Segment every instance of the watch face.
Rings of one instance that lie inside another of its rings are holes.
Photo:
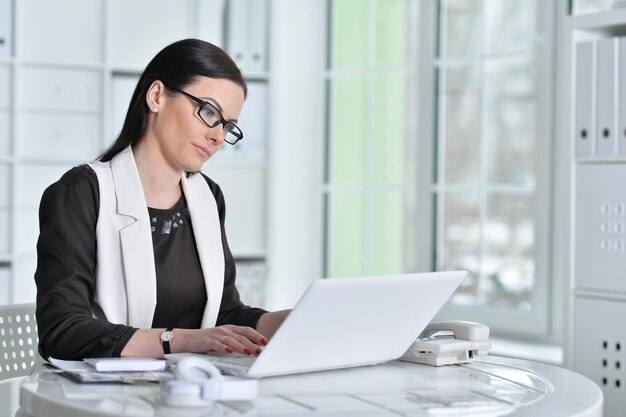
[[[173,332],[171,331],[165,331],[161,334],[161,338],[164,342],[168,342],[172,340],[173,336]]]

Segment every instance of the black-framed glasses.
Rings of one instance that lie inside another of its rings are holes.
[[[224,119],[222,114],[216,106],[209,102],[205,101],[182,90],[172,86],[167,83],[163,82],[165,86],[169,89],[184,95],[196,102],[199,106],[197,113],[200,118],[208,127],[213,128],[220,124],[223,125],[225,136],[224,140],[231,145],[234,145],[238,142],[243,139],[243,134],[240,128],[236,124]]]

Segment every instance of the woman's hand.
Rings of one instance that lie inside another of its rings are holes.
[[[262,347],[266,345],[268,341],[265,337],[251,327],[238,326],[234,325],[223,325],[218,327],[203,329],[175,329],[175,338],[171,344],[172,352],[188,352],[205,353],[211,351],[223,352],[228,353],[238,352],[244,355],[257,355],[261,353]]]
[[[172,353],[190,352],[195,353],[205,353],[212,351],[227,353],[239,352],[244,355],[257,355],[261,353],[262,349],[267,343],[267,339],[253,328],[249,327],[230,325],[224,325],[218,327],[202,329],[184,329],[174,328],[174,337],[170,342],[170,349]],[[159,358],[163,356],[163,350],[160,340],[160,335],[164,329],[140,329],[135,332],[122,351],[120,356],[147,356]]]

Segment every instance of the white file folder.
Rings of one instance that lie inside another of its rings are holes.
[[[247,0],[230,0],[228,3],[228,11],[226,49],[229,54],[241,70],[246,70],[249,64],[248,60],[249,56],[248,34],[250,29],[248,17],[249,3]]]
[[[248,42],[250,46],[250,56],[248,62],[248,69],[252,71],[263,71],[266,67],[266,55],[267,13],[268,4],[266,0],[248,0],[249,32]]]
[[[581,156],[588,156],[593,154],[594,150],[594,144],[595,130],[593,124],[594,115],[593,111],[594,87],[594,77],[595,43],[591,41],[578,43],[576,46],[576,65],[575,82],[574,86],[575,90],[575,133],[574,131],[576,155]]]
[[[618,64],[618,92],[618,109],[619,118],[618,123],[618,130],[616,133],[618,140],[618,153],[622,155],[626,155],[626,37],[622,37],[618,39],[618,57],[619,55]]]
[[[230,55],[244,72],[259,72],[265,70],[266,66],[266,43],[267,21],[267,11],[268,5],[266,0],[230,0],[228,4],[228,17],[226,48]]]
[[[226,5],[226,0],[199,0],[197,17],[198,33],[199,38],[212,43],[223,48],[224,44],[224,24]]]
[[[616,65],[617,38],[607,38],[598,41],[597,48],[597,69],[596,78],[597,88],[596,109],[597,113],[596,136],[596,147],[598,155],[613,155],[617,154],[617,142],[616,138],[617,124],[617,103],[616,78],[617,76]]]
[[[0,58],[9,58],[11,54],[12,36],[12,15],[13,17],[12,8],[12,0],[0,0]]]

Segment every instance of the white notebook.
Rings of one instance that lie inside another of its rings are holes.
[[[97,372],[123,372],[127,371],[132,372],[148,372],[165,370],[166,365],[166,361],[158,359],[146,357],[110,357],[106,358],[85,358],[83,361],[93,367]]]

